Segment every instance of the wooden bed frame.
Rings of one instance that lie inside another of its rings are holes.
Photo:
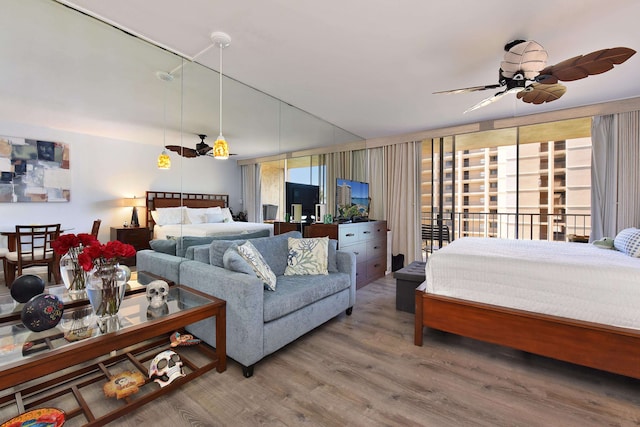
[[[229,197],[227,194],[184,193],[179,192],[146,191],[146,209],[147,227],[152,231],[155,224],[150,211],[160,208],[175,207],[184,206],[192,208],[223,207],[228,207]]]
[[[505,346],[548,357],[639,379],[640,379],[640,331],[581,321],[446,297],[427,293],[424,284],[415,290],[415,345],[421,346],[423,342],[423,328],[428,327],[483,341]]]

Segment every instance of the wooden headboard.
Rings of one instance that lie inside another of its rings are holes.
[[[151,211],[160,208],[185,206],[192,208],[223,207],[228,207],[229,197],[227,194],[214,194],[192,193],[170,192],[146,191],[146,207],[147,227],[152,231],[155,223],[151,215]]]

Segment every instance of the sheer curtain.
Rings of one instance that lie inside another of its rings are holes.
[[[261,164],[253,164],[251,165],[244,165],[241,167],[242,175],[242,195],[244,208],[247,212],[247,217],[249,222],[262,222],[261,191]]]
[[[420,164],[421,142],[408,142],[384,147],[385,165],[385,181],[387,198],[386,207],[387,226],[391,230],[392,254],[405,254],[405,265],[417,260],[422,261],[421,248],[421,241],[417,228],[420,223]]]
[[[638,190],[640,186],[640,111],[594,117],[592,125],[592,180],[591,193],[592,197],[591,206],[591,241],[606,237],[614,237],[621,229],[640,226],[640,196]]]

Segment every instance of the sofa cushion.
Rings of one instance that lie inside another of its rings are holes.
[[[337,240],[333,239],[329,239],[328,250],[328,273],[335,273],[339,271],[337,265],[337,257],[336,253],[337,249]]]
[[[149,242],[150,246],[154,251],[163,253],[171,255],[176,255],[176,251],[177,241],[173,239],[154,239]]]
[[[299,231],[292,231],[271,237],[258,238],[250,240],[263,257],[276,276],[280,276],[283,275],[287,265],[288,247],[288,237],[299,238],[303,237]]]
[[[285,269],[284,275],[313,275],[320,274],[324,275],[328,274],[328,237],[321,237],[317,238],[288,238],[288,250],[287,265]]]
[[[186,236],[176,237],[176,256],[186,257],[187,251],[189,247],[198,245],[209,244],[213,241],[222,240],[233,240],[255,238],[269,236],[271,232],[267,229],[233,235],[198,236]],[[193,260],[193,257],[189,258]],[[222,264],[218,265],[222,267]]]
[[[209,246],[209,264],[219,267],[224,267],[224,262],[223,257],[227,250],[233,245],[240,245],[244,244],[247,240],[213,240]]]
[[[268,290],[272,291],[276,291],[276,277],[275,275],[261,254],[249,240],[243,244],[238,246],[238,253],[251,265],[257,276],[261,279]]]
[[[223,256],[223,263],[225,269],[246,274],[255,275],[255,273],[251,265],[239,254],[238,249],[238,245],[234,243],[228,247]]]
[[[325,275],[293,276],[278,276],[277,281],[276,292],[264,292],[264,322],[268,322],[274,320],[298,310],[321,299],[334,294],[350,287],[350,276],[344,273],[331,273],[329,276]]]

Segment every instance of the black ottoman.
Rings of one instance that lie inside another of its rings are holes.
[[[425,281],[425,270],[426,262],[414,261],[409,265],[395,272],[394,276],[396,280],[396,309],[402,311],[413,313],[415,313],[415,290],[421,283]]]

